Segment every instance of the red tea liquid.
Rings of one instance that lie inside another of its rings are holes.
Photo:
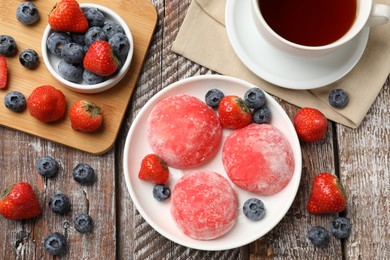
[[[356,16],[357,4],[356,0],[259,0],[259,4],[262,15],[269,26],[278,34],[287,40],[301,45],[312,46],[320,46],[329,44],[341,38],[351,28]]]

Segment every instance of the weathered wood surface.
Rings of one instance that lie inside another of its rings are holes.
[[[176,244],[161,236],[146,223],[134,207],[124,182],[122,164],[124,141],[131,124],[142,106],[157,92],[175,81],[195,75],[214,73],[170,52],[170,47],[179,29],[191,0],[151,0],[159,15],[158,23],[147,58],[120,131],[115,147],[103,156],[94,156],[59,145],[6,128],[0,127],[1,169],[0,187],[4,187],[14,182],[22,180],[30,182],[39,195],[40,201],[44,207],[44,214],[37,219],[24,221],[10,221],[0,217],[0,258],[11,259],[52,259],[43,248],[42,242],[48,232],[58,230],[66,234],[70,245],[69,251],[62,259],[272,259],[390,259],[390,204],[389,200],[390,188],[390,160],[389,156],[390,144],[390,84],[388,79],[378,97],[360,127],[355,130],[330,122],[326,138],[322,142],[311,144],[302,144],[303,162],[302,178],[297,196],[287,215],[283,219],[268,235],[247,246],[233,250],[214,252],[193,250]],[[341,214],[350,218],[354,228],[350,237],[341,241],[332,237],[330,246],[325,249],[314,248],[306,238],[306,232],[313,225],[327,226],[336,215],[316,216],[308,214],[305,208],[311,183],[316,173],[327,171],[338,174],[345,186],[348,197],[347,211]],[[61,162],[61,173],[53,180],[44,180],[35,172],[34,165],[36,159],[45,154],[51,155]],[[71,176],[71,170],[79,162],[86,162],[95,167],[98,177],[94,186],[82,187],[74,182]],[[47,206],[48,197],[57,192],[65,192],[70,196],[72,203],[72,211],[64,216],[54,215]],[[72,218],[79,212],[89,212],[96,222],[93,234],[84,236],[75,231],[72,225]],[[299,108],[278,100],[292,118]]]

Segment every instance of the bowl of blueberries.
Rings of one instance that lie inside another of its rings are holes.
[[[50,73],[63,85],[67,88],[76,92],[83,93],[98,93],[109,89],[116,85],[126,74],[130,66],[134,49],[134,44],[131,32],[124,20],[116,13],[107,7],[95,4],[80,4],[81,9],[85,15],[88,21],[88,28],[86,32],[82,33],[62,32],[54,30],[49,24],[44,31],[41,45],[43,60]],[[90,46],[95,42],[102,40],[108,42],[118,62],[118,66],[115,72],[110,76],[96,74],[84,68],[83,61],[86,54]]]

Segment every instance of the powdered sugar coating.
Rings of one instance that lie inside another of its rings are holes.
[[[179,179],[173,190],[171,198],[171,213],[173,218],[181,231],[185,234],[192,238],[200,240],[209,240],[217,238],[227,233],[233,227],[237,220],[238,208],[238,198],[229,181],[222,176],[212,171],[193,171],[185,175]]]
[[[280,191],[289,183],[294,171],[294,159],[292,150],[290,145],[283,133],[274,126],[267,124],[252,124],[244,128],[232,132],[225,141],[222,152],[222,161],[226,171],[231,181],[241,188],[262,195],[271,195]]]
[[[220,145],[222,138],[222,129],[217,116],[214,111],[203,102],[197,98],[186,94],[179,94],[165,98],[158,102],[149,115],[147,119],[147,135],[149,143],[153,151],[158,155],[171,167],[182,169],[190,168],[198,166],[210,160],[216,153]]]

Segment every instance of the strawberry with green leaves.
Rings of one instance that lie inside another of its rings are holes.
[[[138,176],[141,180],[147,181],[151,182],[155,184],[162,184],[168,180],[169,176],[169,170],[167,165],[165,161],[155,154],[148,154],[143,158]]]
[[[252,122],[252,113],[250,109],[246,104],[243,99],[237,96],[233,95],[229,95],[222,98],[218,107],[218,112],[220,123],[223,128],[233,129],[237,129],[242,128],[248,125]]]
[[[6,88],[8,80],[8,70],[7,61],[5,57],[1,55],[0,56],[0,89],[2,89]]]
[[[55,5],[53,9],[49,15],[48,22],[51,28],[56,31],[62,32],[66,32],[83,33],[87,31],[88,27],[88,21],[85,15],[81,9],[78,2],[75,0],[59,0],[59,2]]]
[[[0,214],[4,217],[11,220],[26,219],[32,218],[38,216],[41,212],[41,208],[38,200],[30,184],[24,182],[20,182],[15,184],[11,187],[3,192],[0,196]]]
[[[308,211],[313,214],[321,214],[338,213],[344,211],[346,207],[346,195],[343,187],[340,181],[336,175],[324,172],[317,175],[314,180],[312,185],[312,189],[310,195],[307,206]]]
[[[306,142],[314,142],[319,141],[323,139],[326,133],[328,124],[327,120],[323,113],[316,109],[308,107],[303,107],[305,108],[300,109],[295,116],[293,121],[295,129],[300,140]]]
[[[75,130],[83,132],[93,132],[100,128],[102,124],[103,118],[101,111],[101,108],[92,102],[85,100],[79,100],[73,104],[70,110],[69,116],[71,123],[71,127]]]
[[[107,42],[103,40],[99,40],[91,44],[86,53],[83,62],[84,68],[89,71],[98,75],[103,76],[109,76],[115,73],[118,67],[119,63],[117,58],[114,54],[111,45]]]

